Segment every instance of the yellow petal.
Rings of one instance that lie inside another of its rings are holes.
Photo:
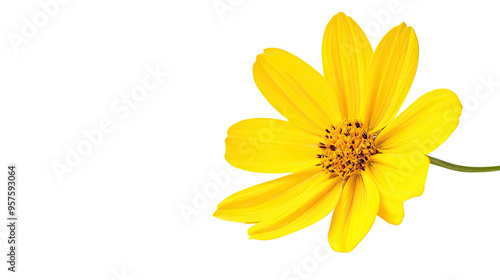
[[[458,125],[460,113],[461,115],[462,106],[457,96],[452,91],[445,89],[439,89],[428,93],[419,98],[412,104],[381,132],[375,140],[375,144],[378,150],[389,150],[392,152],[404,152],[418,150],[425,154],[430,153],[446,140]]]
[[[414,78],[417,67],[419,50],[417,38],[413,29],[403,23],[399,26],[394,28],[387,33],[377,47],[368,68],[365,86],[366,93],[363,96],[367,98],[362,103],[364,107],[362,114],[364,123],[368,126],[370,130],[376,131],[386,126],[396,115],[403,103],[408,93]]]
[[[332,249],[338,252],[348,252],[352,251],[368,232],[372,226],[376,218],[379,207],[379,193],[374,181],[362,171],[361,175],[355,175],[350,177],[342,191],[342,195],[335,209],[333,214],[328,237],[329,242]]]
[[[288,122],[280,120],[259,118],[240,121],[229,128],[226,140],[226,152],[225,157],[228,162],[234,166],[241,169],[250,171],[266,173],[283,173],[299,171],[314,166],[319,163],[316,156],[319,151],[317,144],[321,139],[314,135],[298,128]]]
[[[214,216],[221,219],[231,221],[249,223],[255,223],[263,220],[270,216],[285,201],[292,199],[297,196],[314,183],[317,178],[321,175],[321,168],[315,167],[254,186],[238,192],[224,199],[218,206]]]
[[[341,179],[338,178],[330,179],[328,174],[324,174],[313,184],[312,184],[299,195],[291,199],[286,200],[270,215],[265,219],[253,226],[247,231],[251,239],[266,240],[278,238],[289,234],[304,228],[315,223],[323,218],[333,210],[339,199],[342,189]]]
[[[361,101],[362,88],[369,63],[373,54],[373,51],[369,41],[364,33],[354,20],[347,16],[343,13],[339,13],[333,17],[327,26],[324,34],[323,41],[322,51],[324,75],[330,83],[337,97],[344,118],[357,118],[359,114]]]
[[[429,159],[426,155],[419,151],[415,151],[404,153],[393,153],[389,152],[373,155],[371,164],[366,170],[366,176],[369,176],[376,184],[380,194],[380,205],[378,215],[390,224],[398,225],[402,222],[404,215],[403,202],[413,197],[420,196],[423,192],[429,164]]]
[[[283,50],[277,49],[266,49],[263,54],[258,55],[253,68],[254,79],[259,89],[272,106],[292,123],[308,131],[322,135],[325,128],[329,127],[332,123],[336,123],[341,120],[341,116],[337,103],[336,98],[332,93],[332,89],[324,77],[306,63],[295,56]]]

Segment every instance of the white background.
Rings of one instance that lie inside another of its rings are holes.
[[[253,117],[279,117],[254,85],[251,68],[256,56],[265,48],[278,47],[294,53],[321,72],[321,44],[324,28],[332,16],[342,10],[359,23],[374,47],[388,30],[404,21],[416,30],[420,47],[419,71],[403,108],[425,93],[436,88],[449,88],[456,92],[465,105],[459,128],[432,156],[464,165],[500,165],[499,127],[500,113],[500,19],[495,1],[412,1],[408,0],[324,1],[213,1],[86,1],[70,0],[63,4],[43,23],[42,1],[2,1],[0,5],[0,107],[0,168],[6,181],[6,164],[17,163],[19,171],[19,227],[18,274],[7,272],[7,263],[0,264],[0,279],[143,279],[500,279],[500,173],[463,174],[430,166],[424,196],[405,203],[406,216],[401,226],[391,226],[378,217],[370,233],[351,254],[340,254],[320,247],[326,242],[330,216],[308,228],[280,239],[271,241],[247,240],[247,225],[218,220],[211,216],[219,201],[234,192],[281,175],[244,172],[230,173],[223,157],[227,127],[240,120]],[[68,149],[74,149],[86,139],[83,132],[98,129],[101,120],[111,120],[114,129],[59,180],[53,168],[54,163],[66,164]],[[147,67],[168,71],[169,75],[125,116],[113,108],[148,76]],[[7,230],[1,218],[0,237],[1,260],[5,259]],[[37,30],[23,37],[22,30],[38,16]],[[6,187],[1,189],[0,217],[6,216]],[[214,3],[234,5],[221,15],[214,7]],[[196,214],[182,216],[182,207],[196,209]],[[204,201],[199,195],[213,186],[211,196]],[[10,41],[14,35],[25,39],[18,46]],[[496,81],[488,90],[481,80]],[[292,267],[301,268],[303,275],[292,274]]]

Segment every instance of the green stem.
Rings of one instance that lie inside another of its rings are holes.
[[[438,159],[428,156],[430,160],[430,163],[444,168],[456,171],[465,172],[485,172],[500,171],[500,166],[482,167],[475,167],[463,166],[454,164]]]

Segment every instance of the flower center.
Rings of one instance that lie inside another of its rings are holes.
[[[368,132],[360,121],[347,119],[325,130],[326,134],[318,145],[321,151],[317,156],[321,161],[319,165],[326,172],[330,173],[332,178],[339,176],[344,179],[346,179],[353,175],[365,170],[365,166],[369,164],[371,156],[380,152],[375,148],[373,135]]]

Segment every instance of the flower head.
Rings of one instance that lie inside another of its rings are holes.
[[[245,189],[230,196],[220,203],[214,216],[225,220],[255,224],[248,231],[250,238],[264,240],[278,238],[309,226],[333,212],[328,239],[334,251],[347,252],[353,250],[369,231],[378,215],[389,223],[396,225],[401,223],[404,215],[403,202],[422,194],[429,164],[428,154],[445,141],[457,126],[462,107],[456,95],[448,89],[438,89],[425,94],[396,117],[411,87],[416,72],[418,57],[418,43],[414,30],[403,23],[387,32],[374,52],[364,33],[351,18],[340,12],[332,18],[325,30],[322,51],[324,76],[295,56],[280,49],[267,49],[257,57],[253,70],[255,82],[264,96],[288,121],[261,118],[244,120],[230,127],[226,141],[226,158],[229,163],[244,170],[267,173],[292,173],[286,176]]]

